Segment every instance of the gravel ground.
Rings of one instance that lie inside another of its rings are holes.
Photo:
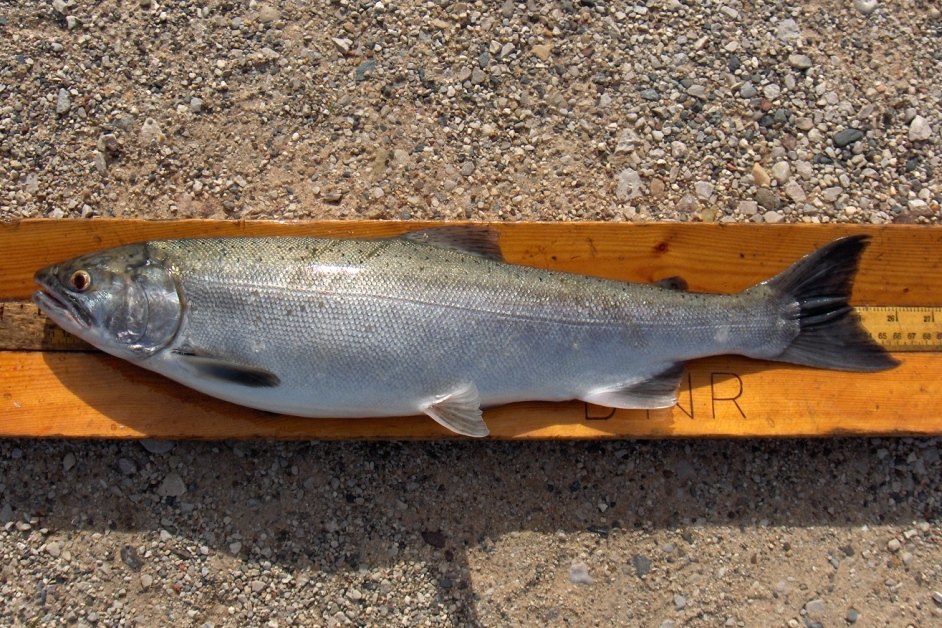
[[[806,3],[656,0],[634,4],[596,0],[457,2],[312,1],[28,1],[0,4],[0,220],[34,217],[382,218],[409,219],[939,223],[942,194],[942,13],[929,0],[812,0]],[[0,624],[192,626],[605,624],[651,626],[928,626],[942,623],[942,481],[938,443],[933,439],[604,443],[217,443],[1,442],[0,457]]]

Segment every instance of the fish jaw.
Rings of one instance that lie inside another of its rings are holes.
[[[85,338],[91,330],[91,320],[88,313],[75,298],[58,288],[57,272],[59,267],[51,266],[39,270],[34,277],[34,281],[44,289],[33,293],[32,300],[51,320],[68,332]]]

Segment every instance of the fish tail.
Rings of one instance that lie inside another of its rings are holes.
[[[838,239],[797,261],[789,268],[764,283],[775,292],[791,298],[798,305],[788,314],[799,322],[799,333],[779,356],[771,358],[774,360],[830,369],[853,371],[878,371],[892,368],[900,364],[887,351],[873,340],[852,314],[852,308],[848,302],[861,255],[871,238],[866,235],[855,235]]]

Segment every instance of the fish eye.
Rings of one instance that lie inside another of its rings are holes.
[[[74,290],[78,292],[83,292],[87,290],[91,287],[92,279],[88,272],[84,270],[77,270],[71,276],[70,281]]]

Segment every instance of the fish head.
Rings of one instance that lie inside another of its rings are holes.
[[[35,274],[34,281],[45,290],[35,292],[32,299],[46,315],[66,331],[113,355],[134,361],[147,358],[169,344],[177,333],[182,319],[182,304],[174,274],[162,262],[148,258],[146,244],[135,244],[92,253],[43,268]]]

